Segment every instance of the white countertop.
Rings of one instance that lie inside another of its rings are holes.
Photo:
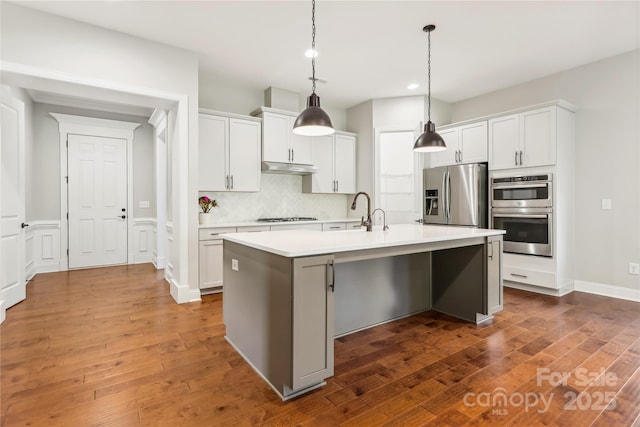
[[[295,224],[320,224],[325,223],[348,222],[360,222],[360,218],[339,218],[337,219],[321,219],[309,221],[285,221],[277,222],[255,221],[216,222],[210,223],[212,224],[199,225],[198,229],[209,228],[239,227],[248,226],[271,226]]]
[[[276,231],[257,233],[239,233],[223,235],[223,239],[286,257],[296,257],[389,247],[481,237],[494,236],[504,234],[503,230],[465,228],[465,227],[403,224],[393,224],[387,232],[377,227],[371,233],[364,230],[350,230],[330,232],[300,230]]]

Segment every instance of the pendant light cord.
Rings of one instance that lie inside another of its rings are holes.
[[[431,70],[430,72],[431,66],[431,48],[430,37],[431,31],[428,31],[428,85],[428,120],[430,123],[431,103]]]
[[[316,94],[315,93],[316,86],[315,69],[315,59],[316,55],[315,46],[315,37],[316,33],[315,18],[315,0],[312,0],[312,93]]]

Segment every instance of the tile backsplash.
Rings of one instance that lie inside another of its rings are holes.
[[[291,217],[296,216],[315,217],[322,219],[344,218],[348,216],[348,204],[347,195],[333,194],[302,194],[302,176],[296,175],[261,174],[260,192],[200,192],[199,196],[205,195],[216,200],[219,206],[213,209],[214,216],[216,222],[240,221],[250,221],[265,217]]]

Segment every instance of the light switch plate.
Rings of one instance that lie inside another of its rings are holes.
[[[602,199],[601,204],[601,208],[604,210],[611,210],[612,208],[612,203],[611,199]]]
[[[142,208],[149,208],[150,206],[150,205],[149,201],[139,201],[139,207]]]
[[[629,263],[628,270],[629,270],[629,274],[638,275],[640,274],[640,264],[636,263]]]
[[[239,263],[237,259],[232,259],[232,270],[235,271],[239,271]]]

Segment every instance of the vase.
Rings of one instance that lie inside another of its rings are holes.
[[[212,212],[204,213],[200,212],[199,215],[199,224],[202,225],[207,225],[213,223],[213,214]]]

